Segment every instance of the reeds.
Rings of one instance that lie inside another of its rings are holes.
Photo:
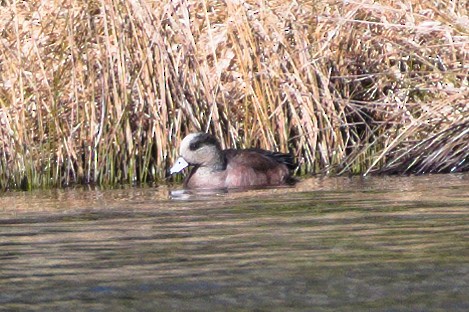
[[[293,153],[300,160],[300,173],[369,173],[383,170],[389,172],[446,172],[467,170],[469,166],[469,81],[469,21],[466,1],[383,1],[378,4],[371,1],[235,1],[164,0],[18,1],[7,0],[0,3],[0,188],[32,188],[84,183],[112,184],[159,181],[177,154],[177,146],[186,133],[193,131],[210,131],[220,138],[224,147],[259,147]]]

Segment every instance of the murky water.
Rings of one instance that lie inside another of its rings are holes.
[[[66,190],[8,193],[0,194],[0,309],[24,311],[127,311],[198,310],[202,311],[233,310],[288,311],[469,311],[469,174],[410,177],[396,177],[313,179],[305,180],[293,188],[274,189],[214,194],[170,194],[169,188],[133,188],[114,190]]]

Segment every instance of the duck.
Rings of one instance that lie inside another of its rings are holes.
[[[293,170],[298,166],[290,154],[275,152],[257,148],[241,149],[222,149],[220,144],[216,137],[208,133],[198,132],[188,134],[181,142],[179,151],[180,155],[170,170],[171,175],[179,172],[188,167],[192,167],[189,174],[184,178],[183,187],[187,189],[226,189],[286,185],[290,185],[296,182],[292,175]]]

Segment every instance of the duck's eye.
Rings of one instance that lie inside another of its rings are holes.
[[[199,149],[201,145],[200,142],[192,142],[191,144],[190,142],[189,149],[193,151]]]

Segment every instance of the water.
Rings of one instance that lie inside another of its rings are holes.
[[[275,311],[469,311],[469,174],[410,177],[397,177],[310,179],[301,182],[296,187],[210,194],[181,194],[165,187],[127,188],[112,190],[77,189],[5,193],[0,196],[0,310],[37,311],[185,311],[248,310]]]

